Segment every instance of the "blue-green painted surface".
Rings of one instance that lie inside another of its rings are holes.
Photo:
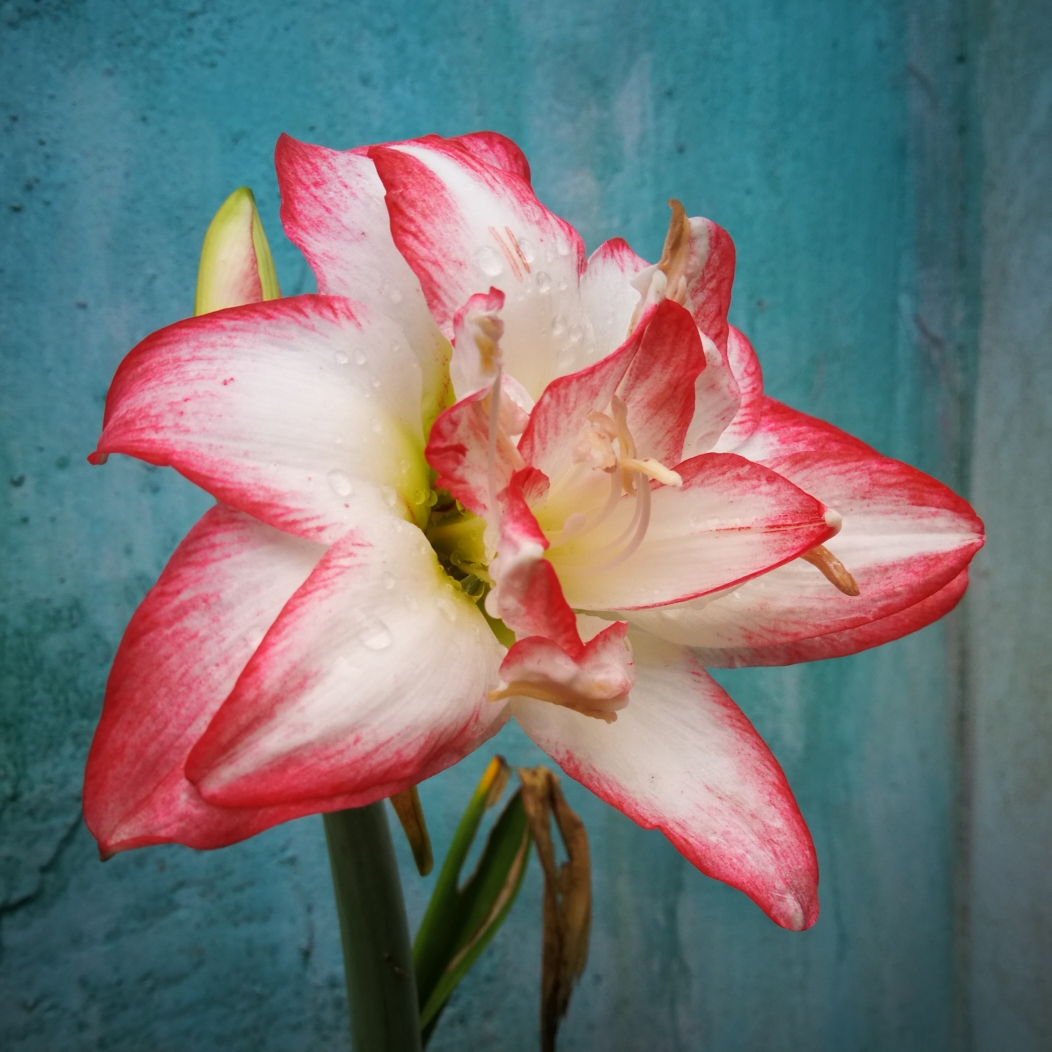
[[[338,939],[320,819],[306,818],[219,853],[154,847],[99,864],[79,816],[79,783],[109,661],[130,613],[208,499],[176,475],[117,458],[104,468],[88,468],[107,384],[122,355],[145,334],[191,311],[198,245],[213,210],[237,184],[255,189],[287,294],[312,288],[306,264],[280,236],[270,151],[279,132],[335,146],[489,127],[512,135],[528,152],[540,196],[580,228],[590,246],[618,233],[648,256],[658,253],[671,195],[730,229],[740,253],[733,316],[759,348],[769,391],[960,487],[969,479],[982,294],[996,300],[1006,285],[981,262],[984,155],[1009,134],[978,82],[1005,93],[1033,93],[1045,39],[1025,27],[1049,22],[1036,0],[1013,0],[1016,32],[988,29],[994,12],[955,2],[727,0],[696,3],[287,0],[284,4],[10,0],[0,7],[0,228],[3,531],[0,732],[0,1048],[23,1050],[329,1049],[347,1047]],[[1048,788],[998,796],[987,810],[1013,806],[1019,825],[985,854],[984,795],[971,784],[974,715],[985,726],[983,675],[1005,658],[966,647],[961,615],[880,651],[821,665],[720,674],[783,762],[818,844],[824,914],[808,934],[779,931],[743,896],[700,876],[656,833],[643,832],[572,784],[566,792],[590,829],[595,869],[595,930],[590,964],[563,1031],[562,1049],[860,1052],[1047,1048],[1052,992],[1027,968],[1012,970],[1011,930],[1028,931],[1028,961],[1048,956],[1052,929],[1038,851],[1017,851]],[[541,889],[534,871],[510,920],[445,1013],[433,1049],[535,1049]],[[441,849],[489,751],[421,789]],[[1007,850],[1025,891],[1005,899],[990,872]],[[998,71],[1015,64],[1015,48],[1029,49],[1034,75],[999,90]],[[402,854],[411,916],[419,919],[429,890]],[[536,749],[509,732],[497,744],[513,762],[537,762]],[[1016,132],[1047,144],[1047,101]],[[983,751],[988,786],[1015,759]],[[1025,1023],[1011,1030],[1005,1000],[1025,999]],[[1002,486],[1012,488],[996,458],[977,467]],[[972,895],[987,925],[973,948]],[[1013,404],[980,398],[990,421]],[[1026,485],[1041,492],[1036,462]]]

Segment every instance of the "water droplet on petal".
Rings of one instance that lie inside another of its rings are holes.
[[[376,418],[373,418],[370,424],[370,427],[373,433],[378,434],[382,431],[382,424],[380,420]]]
[[[395,579],[392,573],[385,571],[381,576],[381,580],[384,587],[388,591],[393,590],[395,583]]]
[[[556,250],[560,256],[567,256],[570,251],[570,247],[566,239],[558,235],[556,243]]]
[[[570,342],[575,344],[580,342],[582,340],[584,333],[583,327],[575,323],[569,330],[569,336]]]
[[[403,296],[402,292],[399,289],[395,288],[390,291],[390,298],[392,302],[397,304],[402,302]]]
[[[484,246],[475,252],[474,257],[477,264],[484,274],[491,276],[498,276],[502,271],[504,266],[502,256],[494,249],[488,246]]]
[[[359,350],[354,353],[354,360],[355,364],[360,366],[365,364],[366,360],[366,356],[363,351]]]
[[[531,241],[525,238],[519,238],[518,243],[519,249],[523,257],[527,263],[532,263],[536,257],[536,251],[535,247]]]
[[[379,377],[374,376],[371,381],[372,387],[377,389],[381,385],[381,381]]]
[[[558,336],[562,334],[566,331],[566,320],[563,315],[559,314],[554,317],[554,318],[551,324],[551,330],[554,335]]]
[[[542,271],[537,273],[536,278],[536,285],[539,291],[543,293],[549,292],[551,288],[552,282],[550,275]]]
[[[564,277],[559,280],[558,286],[559,290],[565,292],[569,287],[569,283],[568,279]]]
[[[447,597],[441,597],[437,603],[438,608],[450,623],[456,622],[458,614],[455,603]]]
[[[355,611],[354,616],[357,623],[357,635],[362,644],[368,649],[376,651],[383,650],[390,646],[393,640],[392,634],[384,622],[378,618],[360,611]]]
[[[350,361],[348,354],[342,350],[337,350],[334,356],[337,363],[341,365],[346,365]]]
[[[350,477],[341,470],[335,469],[328,472],[328,480],[331,487],[336,494],[341,497],[346,497],[351,495],[353,491],[353,486]]]
[[[394,488],[383,484],[380,488],[382,497],[389,507],[394,508],[398,499],[398,495]]]

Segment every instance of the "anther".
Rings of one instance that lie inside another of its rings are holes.
[[[842,593],[849,596],[860,596],[860,590],[854,578],[841,561],[824,546],[820,545],[800,555],[800,558],[814,566]]]

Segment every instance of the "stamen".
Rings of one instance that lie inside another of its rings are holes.
[[[661,259],[657,265],[659,270],[665,274],[668,284],[666,297],[675,300],[682,280],[683,286],[682,294],[685,300],[686,287],[685,274],[690,255],[690,223],[683,206],[679,200],[671,198],[668,202],[672,212]]]
[[[623,696],[605,701],[593,697],[586,700],[570,688],[563,688],[557,683],[540,683],[518,680],[510,683],[505,687],[492,690],[487,693],[488,700],[495,702],[512,696],[527,697],[554,703],[569,708],[582,714],[609,723],[615,722],[617,718],[616,711],[627,706],[627,697]]]
[[[819,545],[798,557],[819,569],[822,574],[842,593],[849,596],[860,596],[860,590],[854,578],[841,561],[831,552],[823,546]]]
[[[497,506],[496,495],[496,459],[497,443],[500,430],[500,401],[502,381],[502,364],[498,363],[496,377],[489,396],[490,402],[487,460],[487,479],[489,504],[491,511],[495,511]]]
[[[631,458],[621,458],[620,463],[621,467],[634,472],[638,472],[658,481],[663,484],[679,488],[683,485],[682,477],[676,472],[666,467],[657,460],[650,458],[642,460]]]

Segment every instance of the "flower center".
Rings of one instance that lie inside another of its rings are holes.
[[[576,564],[597,572],[612,568],[629,558],[643,542],[650,522],[651,508],[650,480],[677,487],[682,486],[682,477],[653,458],[640,459],[627,420],[627,406],[616,394],[611,401],[608,412],[591,411],[574,453],[575,464],[551,490],[547,502],[556,507],[568,496],[571,507],[577,492],[591,489],[583,476],[598,471],[610,476],[605,500],[590,511],[574,511],[566,515],[559,528],[543,528],[550,542],[549,555],[574,542]],[[635,504],[630,520],[616,536],[601,543],[590,543],[616,513],[620,511],[625,496]]]

